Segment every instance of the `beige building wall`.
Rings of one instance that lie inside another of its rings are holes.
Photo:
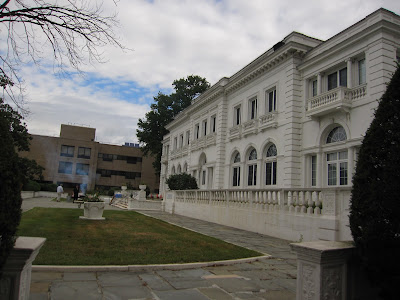
[[[38,164],[45,168],[43,174],[45,182],[59,183],[63,183],[67,190],[72,189],[75,184],[80,184],[82,188],[86,188],[90,190],[100,187],[109,188],[129,184],[137,188],[139,184],[145,183],[149,187],[151,192],[158,192],[159,179],[156,175],[152,165],[153,159],[149,157],[144,157],[140,148],[105,144],[95,142],[95,128],[91,128],[61,124],[60,137],[53,137],[37,135],[31,135],[30,152],[21,152],[20,156],[36,160]]]

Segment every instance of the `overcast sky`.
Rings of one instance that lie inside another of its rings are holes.
[[[118,0],[116,8],[111,0],[103,0],[105,8],[117,11],[120,24],[118,31],[122,43],[133,51],[124,51],[114,48],[103,48],[107,63],[83,67],[86,72],[84,77],[60,78],[53,74],[53,70],[34,66],[23,66],[20,74],[25,80],[27,107],[31,113],[27,118],[29,132],[35,134],[58,136],[61,124],[83,125],[96,128],[96,141],[117,144],[127,142],[137,142],[136,133],[138,119],[143,118],[153,100],[160,90],[169,94],[174,80],[193,74],[205,77],[212,85],[222,77],[229,77],[281,40],[291,32],[296,31],[320,39],[325,40],[345,29],[381,7],[400,14],[400,0],[311,0],[307,1],[295,0],[149,0]]]

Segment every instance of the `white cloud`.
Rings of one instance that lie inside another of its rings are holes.
[[[104,1],[104,12],[117,10],[121,25],[117,32],[125,46],[134,50],[124,52],[119,49],[108,47],[102,49],[108,62],[94,66],[86,65],[83,70],[92,72],[107,82],[110,79],[121,82],[125,89],[120,93],[132,95],[125,86],[132,83],[132,90],[146,89],[138,94],[137,99],[121,100],[122,95],[115,95],[116,91],[106,84],[103,89],[99,81],[93,86],[83,86],[83,80],[78,77],[73,80],[57,80],[48,74],[41,74],[28,67],[24,68],[21,74],[27,81],[27,90],[29,94],[29,108],[33,112],[28,122],[31,133],[58,134],[60,123],[73,123],[84,124],[96,127],[99,140],[120,143],[127,141],[136,141],[135,132],[137,119],[142,118],[148,109],[149,100],[156,95],[159,89],[170,89],[173,80],[194,74],[206,77],[210,83],[214,83],[224,76],[231,76],[293,31],[297,31],[321,39],[327,39],[381,7],[400,13],[400,1],[354,0],[316,0],[304,1],[282,0],[223,0],[219,1],[205,0],[156,0],[152,1],[136,0],[122,0],[117,2],[116,9],[113,1]]]

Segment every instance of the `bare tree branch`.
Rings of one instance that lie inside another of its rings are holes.
[[[103,62],[102,52],[98,52],[98,48],[110,44],[119,48],[125,49],[116,36],[114,30],[118,25],[116,15],[104,16],[102,9],[102,5],[90,0],[60,0],[56,1],[36,0],[5,0],[0,6],[0,33],[5,33],[6,39],[0,34],[0,73],[10,79],[17,87],[22,88],[22,81],[18,76],[18,68],[24,63],[31,62],[38,64],[45,54],[45,48],[51,47],[54,61],[57,70],[62,71],[69,66],[80,73],[80,66],[87,62]],[[20,99],[16,99],[14,94],[9,91],[9,86],[3,88],[20,108]]]

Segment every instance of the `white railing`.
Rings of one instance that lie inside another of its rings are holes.
[[[298,213],[313,214],[320,215],[323,205],[323,194],[322,190],[312,189],[287,189],[265,190],[239,190],[234,189],[230,190],[197,190],[175,191],[175,202],[192,203],[203,205],[209,205],[233,207],[239,208],[272,211],[285,211]]]

